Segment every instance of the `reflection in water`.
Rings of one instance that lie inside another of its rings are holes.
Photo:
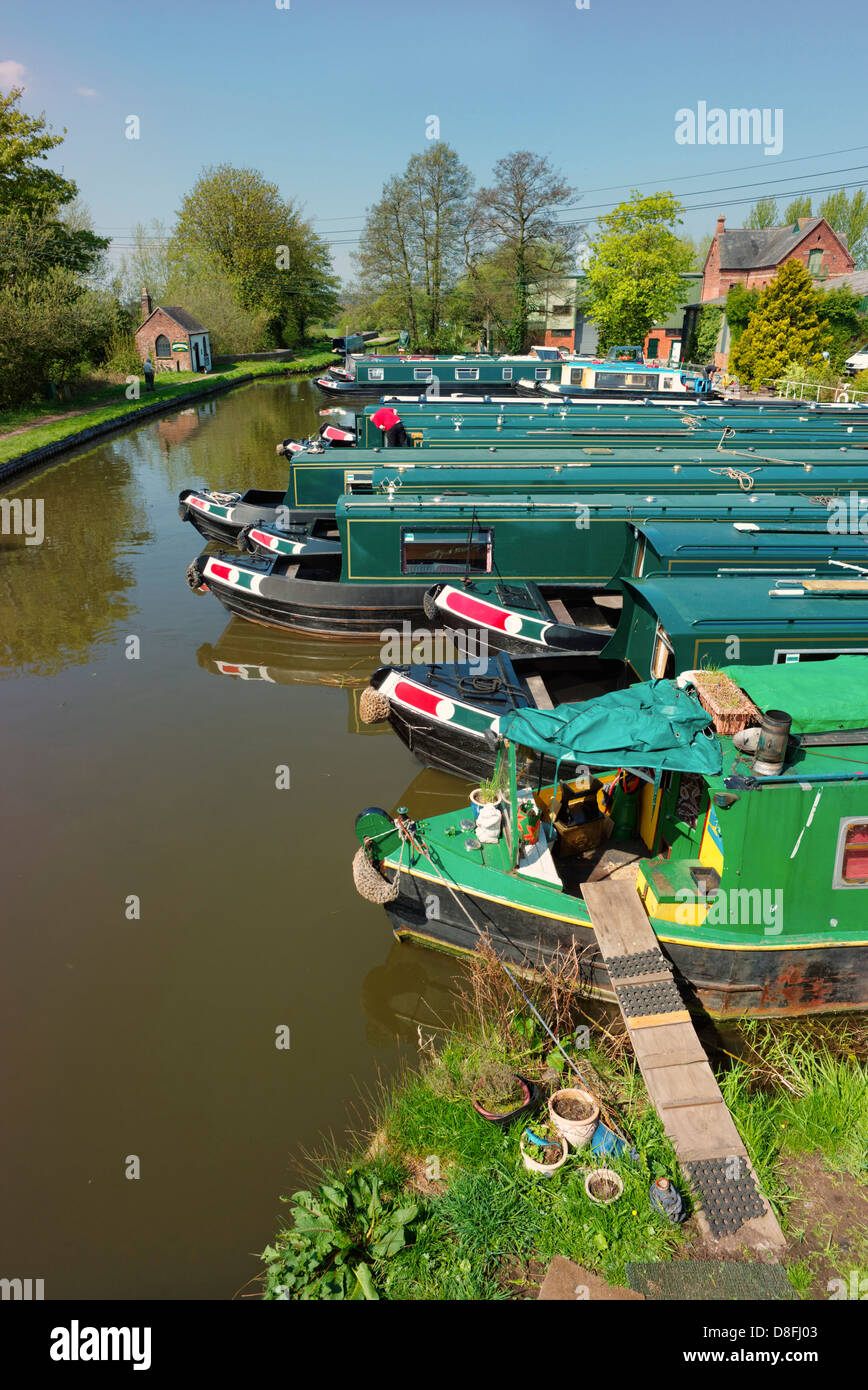
[[[47,1298],[227,1298],[259,1270],[256,1256],[274,1231],[280,1193],[293,1190],[293,1157],[353,1120],[349,1106],[397,1065],[399,1043],[369,1042],[360,992],[389,940],[380,911],[358,897],[351,876],[354,815],[371,800],[387,805],[410,777],[411,757],[383,724],[375,742],[357,736],[356,696],[379,661],[378,650],[320,644],[244,624],[229,624],[216,606],[190,593],[183,572],[200,547],[197,533],[177,517],[177,492],[185,485],[281,487],[287,471],[274,443],[315,429],[321,400],[304,384],[269,381],[141,425],[17,482],[11,493],[45,501],[46,543],[31,548],[9,538],[0,553],[0,641],[5,662],[3,790],[11,814],[4,828],[4,963],[0,978],[0,1047],[5,1122],[1,1128],[3,1274],[45,1277]],[[265,668],[272,680],[214,679],[215,661]],[[125,1180],[124,1158],[134,1152],[141,1160],[141,1181]],[[275,1028],[290,1027],[290,1051],[275,1049]],[[289,767],[290,787],[277,790],[277,766]],[[127,658],[128,636],[140,639],[137,659]],[[138,917],[126,915],[129,897],[139,900]]]
[[[372,1046],[386,1046],[398,1039],[417,1043],[420,1026],[425,1035],[438,1034],[448,1029],[457,1015],[457,994],[465,977],[463,964],[447,955],[408,944],[393,942],[386,961],[369,972],[362,983],[361,996],[368,1022],[367,1037]]]

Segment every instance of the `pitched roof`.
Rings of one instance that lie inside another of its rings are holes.
[[[851,289],[855,294],[868,295],[868,270],[855,270],[841,275],[828,277],[823,283],[823,290],[843,288]]]
[[[776,265],[783,261],[807,235],[821,224],[824,219],[816,217],[800,219],[798,227],[792,224],[761,229],[742,229],[726,230],[718,235],[718,249],[721,269],[738,270],[747,270]]]
[[[179,306],[163,306],[163,312],[170,316],[183,328],[188,332],[203,333],[207,331],[203,325],[185,309]]]

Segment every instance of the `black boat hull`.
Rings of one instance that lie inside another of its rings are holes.
[[[861,1010],[868,1008],[868,960],[864,947],[823,943],[816,946],[763,945],[734,950],[672,940],[658,933],[661,948],[673,964],[686,1006],[717,1018],[760,1017],[795,1017]],[[477,952],[479,934],[467,917],[488,935],[495,952],[504,960],[529,970],[554,962],[558,951],[575,946],[581,960],[582,979],[589,993],[615,1002],[615,997],[591,926],[553,919],[457,889],[450,892],[442,881],[422,878],[404,871],[401,875],[399,896],[385,908],[395,936],[463,957]],[[387,869],[384,874],[391,880],[394,872]]]

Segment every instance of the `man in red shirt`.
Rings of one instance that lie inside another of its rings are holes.
[[[411,441],[398,414],[390,407],[379,407],[372,417],[372,423],[384,433],[384,447],[411,447]]]

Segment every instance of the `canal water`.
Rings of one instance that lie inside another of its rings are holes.
[[[177,492],[186,485],[281,488],[286,471],[275,442],[315,430],[324,401],[307,382],[256,383],[122,433],[6,487],[5,494],[44,502],[45,540],[38,546],[4,535],[0,555],[0,674],[3,703],[3,965],[0,974],[0,1052],[3,1077],[1,1276],[44,1279],[46,1298],[225,1298],[257,1294],[258,1253],[271,1238],[283,1195],[304,1184],[303,1156],[360,1123],[369,1094],[416,1052],[418,1023],[428,1032],[449,1020],[456,967],[444,957],[393,943],[383,912],[357,897],[351,878],[354,815],[368,804],[394,809],[410,793],[420,813],[441,808],[454,782],[421,770],[387,727],[359,724],[357,698],[379,656],[376,647],[309,641],[232,620],[212,596],[191,593],[184,573],[203,541],[177,514]]]

